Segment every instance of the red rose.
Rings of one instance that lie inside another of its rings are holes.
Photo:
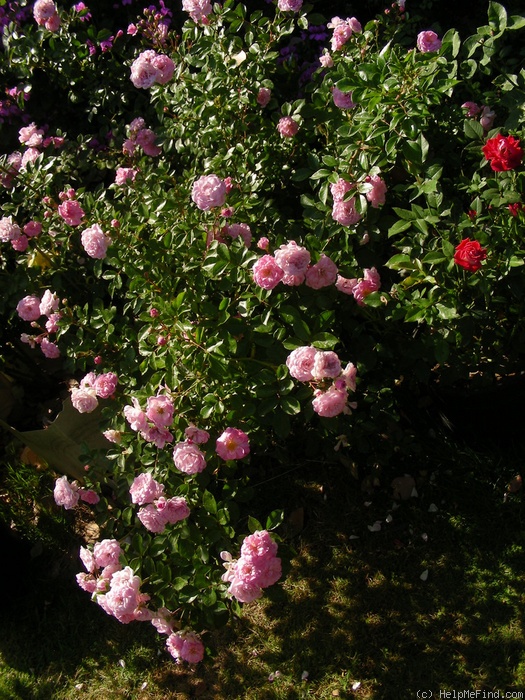
[[[454,257],[454,262],[464,268],[471,272],[475,272],[481,268],[481,263],[487,256],[486,249],[482,248],[478,241],[467,238],[462,240],[460,244],[456,247]]]
[[[521,163],[523,156],[523,151],[519,144],[519,140],[511,136],[505,137],[499,134],[488,140],[482,149],[485,158],[490,161],[491,168],[495,171],[506,171],[514,169]]]

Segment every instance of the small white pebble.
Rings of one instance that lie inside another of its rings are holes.
[[[427,533],[423,533],[421,536],[422,540],[426,542],[428,541],[428,537]]]
[[[391,514],[388,514],[385,520],[387,523],[391,523],[393,520],[393,518]]]
[[[428,511],[429,512],[433,513],[438,511],[438,506],[437,508],[436,504],[432,503],[433,504],[430,504]]]
[[[309,672],[307,671],[303,671],[301,675],[301,680],[304,681],[308,680],[309,674]]]
[[[123,668],[125,668],[126,665],[124,660],[122,659],[120,659],[118,663],[119,663],[119,665]]]
[[[361,686],[361,682],[357,681],[355,682],[354,682],[352,686],[352,690],[356,690]]]
[[[368,527],[369,531],[374,532],[380,531],[381,529],[381,522],[379,521],[374,521],[376,522],[372,525],[369,525]]]
[[[82,690],[84,686],[84,684],[83,683],[79,683],[74,686],[76,690]]]
[[[418,493],[416,488],[414,487],[411,492],[411,497],[416,498],[418,497]]]
[[[420,578],[422,581],[426,581],[428,578],[428,573],[429,575],[428,569],[424,571],[423,572],[420,576]]]

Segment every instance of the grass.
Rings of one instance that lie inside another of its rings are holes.
[[[416,696],[417,690],[454,690],[517,691],[525,689],[524,587],[524,510],[521,492],[506,495],[506,485],[521,468],[520,456],[477,453],[465,447],[454,452],[454,459],[436,456],[435,464],[412,469],[419,495],[394,504],[389,476],[369,494],[339,465],[307,465],[267,484],[273,491],[271,505],[280,501],[294,521],[288,528],[299,531],[290,542],[297,551],[284,582],[269,589],[261,600],[246,606],[244,618],[204,637],[214,656],[194,669],[173,663],[154,629],[146,624],[121,625],[107,616],[74,584],[75,555],[57,562],[43,554],[18,566],[6,560],[0,620],[0,700],[154,700],[186,700],[190,698],[241,700],[276,700],[349,698],[397,700]],[[371,531],[369,526],[381,521],[381,530]]]

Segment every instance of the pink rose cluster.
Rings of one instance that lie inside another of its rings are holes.
[[[131,69],[131,81],[136,88],[148,89],[154,84],[166,84],[173,76],[175,65],[172,59],[163,54],[158,54],[153,50],[146,50],[139,55],[132,64]]]
[[[200,176],[193,184],[192,189],[191,198],[198,208],[203,211],[207,211],[213,208],[220,207],[225,203],[228,190],[226,181],[213,174]]]
[[[152,619],[153,613],[145,606],[151,597],[140,592],[141,580],[128,565],[124,569],[120,563],[121,548],[118,541],[107,539],[95,544],[92,553],[88,548],[80,547],[80,557],[87,571],[77,574],[77,582],[82,589],[92,594],[93,598],[102,608],[106,613],[113,616],[123,624],[127,624],[133,621],[146,621]]]
[[[29,295],[21,299],[18,303],[16,309],[19,316],[22,320],[30,322],[33,328],[38,328],[41,332],[35,335],[31,335],[24,333],[21,336],[21,341],[29,345],[33,348],[38,345],[45,356],[50,359],[57,359],[60,355],[60,351],[57,345],[49,339],[50,334],[56,333],[61,314],[58,310],[60,302],[56,294],[47,289],[41,297],[33,295]],[[44,328],[40,327],[37,322],[43,316],[47,317]]]
[[[124,407],[124,414],[126,419],[130,425],[131,429],[137,431],[145,440],[154,444],[161,449],[168,443],[173,442],[173,436],[168,429],[173,421],[174,406],[172,401],[168,396],[159,394],[148,398],[145,412],[141,409],[139,401],[133,396],[132,401],[133,405]]]
[[[123,153],[130,156],[134,154],[138,147],[147,155],[153,157],[159,156],[162,152],[162,149],[156,145],[156,135],[154,131],[146,127],[145,120],[141,117],[137,117],[131,122],[127,128],[129,136],[124,142],[123,147]],[[131,178],[129,172],[133,169],[121,169],[129,171],[125,179]],[[122,184],[120,181],[116,184]],[[132,181],[135,176],[133,175]]]
[[[28,249],[30,239],[39,235],[42,231],[42,223],[32,220],[26,223],[21,230],[19,226],[13,219],[12,216],[0,218],[0,241],[5,243],[9,242],[14,250],[18,252],[24,252]]]
[[[192,20],[196,23],[209,24],[208,16],[212,11],[212,6],[210,0],[183,0],[182,5],[182,9],[187,12],[188,12]]]
[[[115,180],[115,184],[122,186],[128,182],[133,183],[136,177],[138,171],[136,169],[125,167],[120,167],[116,169]]]
[[[222,551],[221,557],[225,563],[226,570],[221,579],[229,584],[228,592],[240,602],[247,603],[260,598],[262,594],[262,589],[269,587],[278,581],[282,574],[281,559],[277,557],[278,546],[266,530],[255,532],[245,538],[241,547],[241,554],[238,560],[233,560],[231,554]]]
[[[107,399],[113,397],[118,383],[118,376],[112,372],[109,372],[98,375],[93,372],[89,372],[81,381],[78,387],[71,389],[71,401],[74,408],[81,413],[90,413],[96,409],[98,405],[98,398]]]
[[[164,485],[156,481],[149,473],[145,472],[135,478],[130,488],[131,499],[134,504],[142,506],[138,511],[137,516],[146,529],[154,533],[162,533],[168,524],[174,524],[188,517],[191,512],[184,497],[165,498],[164,493]]]
[[[340,50],[348,41],[354,33],[362,33],[362,27],[359,21],[355,17],[343,19],[334,16],[327,25],[328,28],[333,29],[331,44],[332,51]]]
[[[69,482],[67,476],[64,475],[55,481],[54,492],[54,499],[56,504],[63,507],[67,510],[70,510],[77,506],[79,500],[87,503],[91,505],[98,503],[100,499],[97,493],[90,489],[86,489],[79,486],[77,481]]]
[[[303,0],[278,0],[278,9],[282,11],[297,12],[302,8]]]
[[[318,262],[311,264],[311,255],[307,249],[298,245],[294,240],[280,246],[273,256],[269,254],[263,256],[254,264],[253,275],[255,283],[264,289],[271,290],[280,282],[289,286],[297,286],[303,283],[316,290],[334,284],[336,280],[338,271],[337,267],[329,257],[322,254]]]
[[[83,230],[81,234],[81,243],[88,256],[94,259],[103,259],[106,257],[108,248],[111,243],[111,239],[102,229],[99,224],[94,224]]]
[[[60,25],[60,17],[58,13],[57,8],[53,0],[37,0],[33,7],[33,15],[35,20],[39,26],[44,26],[49,32],[56,32]]]
[[[46,148],[51,145],[55,148],[59,148],[63,145],[65,140],[63,137],[51,136],[45,136],[46,128],[39,128],[34,122],[24,127],[19,130],[19,142],[27,147],[23,154],[16,151],[10,154],[7,159],[7,171],[2,174],[1,179],[1,183],[6,187],[11,187],[14,178],[20,171],[24,171],[28,164],[35,162],[40,155],[40,149]]]
[[[280,118],[277,125],[277,129],[280,135],[284,138],[293,138],[297,134],[299,130],[299,126],[298,122],[289,116],[285,116]]]
[[[172,656],[177,662],[184,661],[188,663],[198,663],[204,658],[204,646],[199,636],[193,630],[184,630],[171,633],[166,642],[167,649]]]
[[[353,295],[359,306],[364,306],[364,300],[367,295],[380,289],[381,279],[375,267],[364,270],[364,276],[359,279],[355,278],[349,279],[338,275],[336,283],[336,288],[340,291],[348,295]]]
[[[348,402],[348,391],[355,391],[357,368],[350,362],[343,371],[338,355],[334,352],[319,350],[312,346],[301,346],[291,352],[286,361],[287,366],[291,376],[299,381],[313,383],[315,387],[315,396],[312,403],[315,412],[322,417],[333,417],[341,413],[350,414],[357,404]]]
[[[478,119],[485,132],[488,131],[492,128],[496,115],[496,114],[491,107],[484,105],[478,106],[475,102],[467,101],[461,105],[466,111],[466,116],[470,118]]]
[[[347,193],[358,186],[340,177],[337,182],[330,185],[331,194],[333,198],[332,217],[336,222],[344,226],[352,226],[359,222],[361,215],[356,208],[356,197],[347,198]],[[364,190],[366,198],[372,207],[377,208],[385,203],[387,189],[386,184],[379,175],[366,176],[361,188]]]

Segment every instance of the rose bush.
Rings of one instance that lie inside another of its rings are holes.
[[[171,28],[171,12],[162,2],[126,26],[97,26],[86,6],[68,9],[40,0],[31,12],[3,25],[3,49],[10,70],[1,74],[18,110],[8,110],[1,167],[0,273],[4,290],[0,310],[9,338],[3,358],[6,370],[21,357],[38,358],[38,373],[49,373],[58,395],[68,381],[72,405],[106,439],[99,451],[85,448],[74,475],[57,459],[56,502],[69,510],[89,506],[105,541],[116,541],[120,549],[111,561],[83,552],[79,583],[105,611],[122,622],[151,621],[175,658],[195,662],[204,656],[198,633],[221,623],[279,579],[283,570],[272,531],[283,515],[273,511],[262,524],[249,514],[250,482],[263,458],[282,460],[286,452],[335,459],[365,474],[376,465],[402,464],[429,449],[403,420],[417,397],[435,387],[457,387],[474,375],[485,381],[520,368],[524,351],[523,144],[523,17],[509,17],[501,4],[488,3],[488,24],[463,41],[455,30],[423,29],[398,2],[375,20],[308,15],[299,0],[250,14],[241,3],[184,2],[185,25]],[[279,55],[283,45],[325,21],[326,34],[309,69]],[[223,554],[236,550],[249,529],[237,561]],[[52,102],[39,86],[45,75]]]

